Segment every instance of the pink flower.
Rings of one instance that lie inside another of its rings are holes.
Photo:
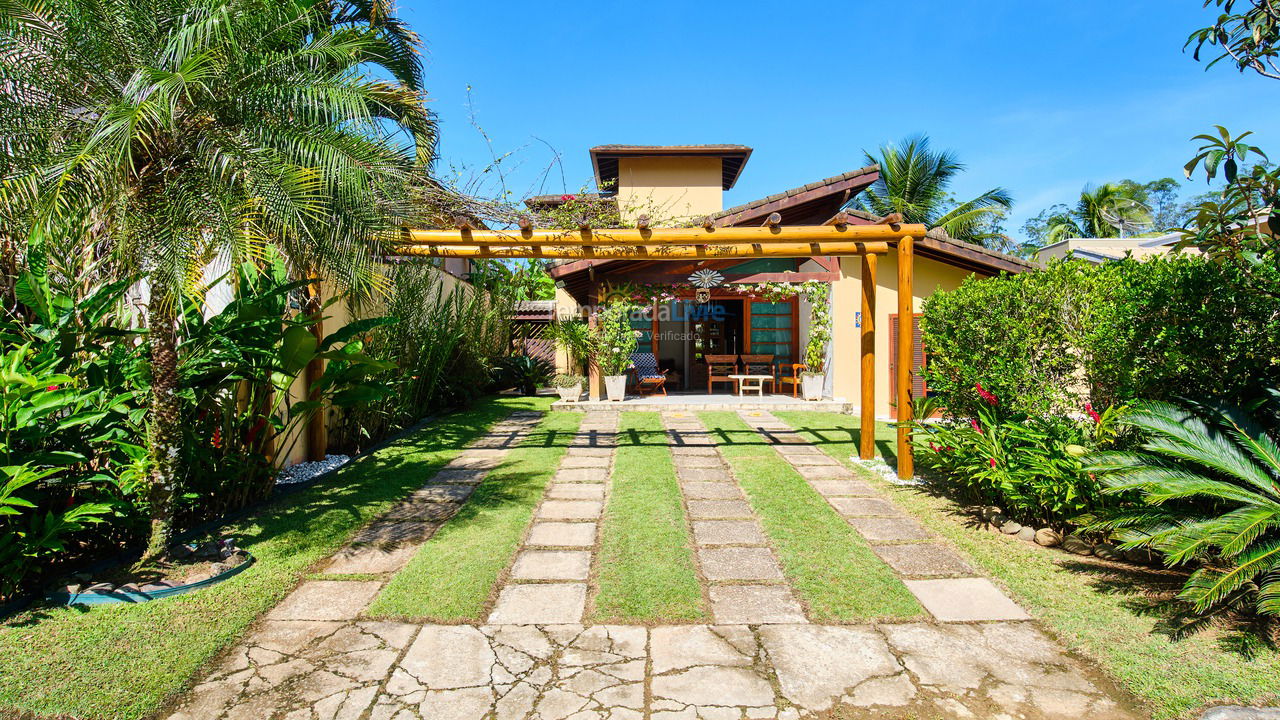
[[[976,419],[970,418],[970,424],[973,430],[979,433],[983,432],[979,424]]]
[[[1091,418],[1095,424],[1100,424],[1101,420],[1100,415],[1095,411],[1090,403],[1085,403],[1084,408],[1086,412]]]
[[[975,384],[975,387],[980,397],[985,401],[994,406],[999,404],[996,396],[983,388],[980,382]]]

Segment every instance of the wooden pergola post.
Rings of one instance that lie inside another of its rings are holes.
[[[601,393],[602,379],[599,367],[594,357],[588,359],[588,391],[589,401],[599,401],[601,398]],[[588,326],[591,332],[591,336],[594,338],[598,325],[598,319],[594,312],[588,317]]]
[[[860,459],[869,460],[874,457],[876,428],[875,411],[875,325],[877,278],[877,256],[873,254],[862,255],[861,274],[861,325],[860,329],[861,381],[861,401]]]
[[[911,373],[914,355],[913,247],[913,237],[906,236],[899,239],[897,252],[898,270],[898,313],[896,378],[897,386],[897,436],[898,476],[902,479],[908,479],[914,476],[914,461],[911,443],[911,432],[907,424],[913,420],[913,406]]]

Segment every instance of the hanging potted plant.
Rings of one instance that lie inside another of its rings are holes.
[[[639,333],[631,328],[630,316],[635,307],[629,303],[617,302],[605,306],[596,316],[597,322],[593,339],[593,357],[605,381],[607,398],[611,401],[621,401],[625,398],[626,374],[631,365],[631,356],[637,344]]]

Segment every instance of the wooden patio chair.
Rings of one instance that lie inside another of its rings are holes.
[[[707,366],[707,393],[712,395],[712,387],[714,382],[724,382],[731,383],[735,382],[730,376],[738,373],[737,355],[704,355]]]
[[[767,381],[761,381],[769,384],[771,393],[777,391],[777,377],[775,365],[775,356],[771,354],[742,354],[741,359],[741,374],[752,375],[770,376]]]
[[[631,371],[634,376],[634,386],[639,395],[652,395],[660,391],[662,395],[666,397],[665,382],[668,371],[659,369],[657,361],[654,354],[650,352],[635,352],[630,355]]]
[[[799,363],[790,364],[791,372],[790,378],[782,374],[779,378],[779,382],[783,384],[791,384],[793,391],[793,398],[798,397],[798,391],[802,384],[801,374],[807,370],[807,365]]]

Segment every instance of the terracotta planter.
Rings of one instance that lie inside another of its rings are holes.
[[[557,387],[557,392],[562,400],[566,402],[577,402],[582,393],[582,383],[569,387]]]
[[[606,393],[608,401],[615,401],[620,402],[625,398],[626,375],[618,375],[614,376],[607,376],[604,378],[606,389]]]
[[[823,374],[806,374],[801,377],[803,399],[807,401],[818,401],[823,399],[823,389],[825,377]]]

